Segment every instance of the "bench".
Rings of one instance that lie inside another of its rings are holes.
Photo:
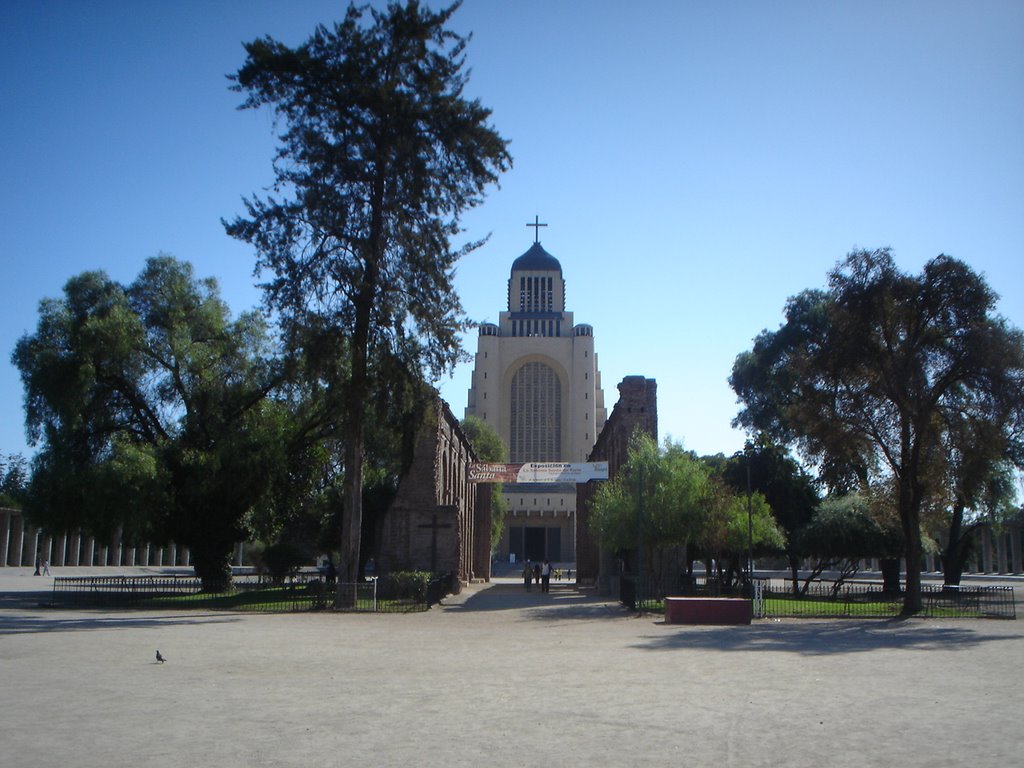
[[[743,598],[709,597],[665,597],[665,624],[702,624],[721,625],[750,624],[752,619],[752,601]]]

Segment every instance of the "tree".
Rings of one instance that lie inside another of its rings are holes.
[[[12,356],[25,386],[26,422],[31,442],[43,444],[34,461],[27,511],[38,523],[54,530],[85,528],[102,537],[121,531],[127,540],[175,541],[191,548],[195,569],[207,590],[221,589],[230,577],[229,560],[234,543],[242,537],[242,518],[260,499],[281,459],[283,413],[267,395],[278,380],[268,357],[265,326],[259,316],[247,313],[232,321],[213,280],[195,280],[190,265],[162,256],[150,259],[136,281],[125,288],[100,272],[88,272],[68,280],[62,298],[42,301],[37,331],[20,339]]]
[[[486,422],[475,416],[468,416],[460,423],[463,430],[481,461],[495,463],[503,463],[507,461],[507,448],[496,431]],[[507,508],[503,494],[503,483],[490,484],[492,499],[491,538],[490,536],[492,554],[498,546],[504,531]]]
[[[945,464],[948,512],[944,546],[941,555],[945,586],[958,586],[971,551],[975,533],[986,521],[997,522],[1009,512],[1015,499],[1013,480],[1013,465],[1021,463],[1022,436],[1015,430],[1007,430],[1005,425],[976,419],[955,410],[948,414],[945,432]]]
[[[701,459],[711,474],[701,526],[695,549],[703,556],[710,576],[711,560],[715,561],[718,581],[728,587],[739,582],[743,573],[743,562],[751,550],[777,554],[786,546],[786,537],[772,516],[772,511],[761,492],[748,493],[733,488],[724,479],[722,471],[733,463],[720,455]]]
[[[664,595],[668,577],[678,576],[681,565],[680,557],[689,545],[695,545],[710,557],[729,559],[737,566],[747,549],[749,538],[747,497],[734,493],[715,476],[707,464],[679,444],[667,441],[661,449],[649,435],[638,431],[631,437],[626,461],[612,480],[602,483],[595,494],[590,524],[603,547],[626,553],[637,552],[634,570],[649,581],[652,589]],[[756,493],[752,500],[755,545],[782,546],[784,542],[761,495]]]
[[[791,545],[792,550],[815,561],[805,579],[802,591],[798,587],[797,577],[794,573],[794,590],[806,594],[810,583],[827,570],[839,571],[832,590],[836,593],[843,581],[856,573],[861,559],[869,557],[890,557],[902,547],[902,536],[881,524],[871,512],[869,500],[860,494],[855,493],[841,496],[830,496],[823,500],[810,521],[798,530]]]
[[[19,454],[9,454],[5,459],[0,455],[0,507],[20,508],[23,502],[28,483],[28,464],[24,457]]]
[[[748,488],[763,495],[771,510],[773,517],[785,534],[787,544],[785,550],[795,589],[801,556],[795,549],[794,534],[809,522],[813,516],[818,503],[818,495],[811,478],[801,465],[782,447],[775,444],[765,435],[759,435],[753,440],[748,441],[744,450],[735,454],[723,468],[723,478],[736,493],[745,493]]]
[[[258,271],[272,273],[264,292],[268,306],[280,317],[286,346],[315,365],[322,340],[344,339],[349,359],[345,378],[330,382],[331,398],[344,444],[344,507],[342,542],[342,574],[352,582],[358,577],[362,515],[361,496],[366,410],[373,391],[388,392],[390,374],[426,370],[436,379],[461,356],[459,333],[468,327],[453,285],[454,264],[480,242],[452,250],[462,212],[480,203],[483,191],[511,164],[505,141],[487,122],[491,112],[465,96],[464,50],[468,41],[445,27],[458,5],[433,13],[412,0],[404,5],[391,2],[383,12],[372,9],[350,5],[343,21],[330,28],[319,26],[308,41],[293,49],[267,36],[246,44],[247,61],[232,77],[234,90],[247,95],[241,108],[271,107],[285,126],[275,161],[275,192],[287,198],[246,199],[247,216],[224,223],[228,234],[256,246]]]
[[[928,499],[945,494],[934,468],[947,449],[943,439],[954,412],[1008,431],[1019,430],[1024,402],[1024,337],[993,312],[997,298],[982,278],[962,262],[944,255],[928,261],[919,277],[897,271],[889,250],[854,251],[829,274],[829,291],[805,291],[787,302],[785,322],[776,332],[763,331],[751,350],[737,356],[730,382],[744,406],[735,422],[751,430],[764,430],[783,443],[793,443],[823,468],[847,467],[864,480],[882,484],[891,480],[904,537],[907,572],[903,614],[914,614],[921,608],[921,512]]]

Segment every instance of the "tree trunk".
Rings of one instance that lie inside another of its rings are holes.
[[[344,453],[345,475],[343,488],[344,506],[342,518],[341,565],[341,580],[347,584],[353,584],[359,581],[360,575],[359,561],[362,524],[362,468],[363,458],[362,441],[349,434]]]
[[[898,509],[904,536],[906,577],[902,616],[910,616],[920,612],[922,606],[921,595],[921,555],[920,510],[923,497],[923,490],[918,479],[921,468],[921,435],[927,434],[926,425],[917,424],[917,429],[912,429],[910,415],[903,415],[901,419],[900,461],[898,474]]]
[[[905,559],[906,567],[904,600],[902,611],[902,616],[909,616],[919,613],[922,607],[921,580],[921,546],[919,508],[918,504],[912,503],[910,508],[902,516],[904,520],[905,550]]]
[[[901,590],[900,583],[900,560],[897,558],[881,558],[879,562],[883,581],[883,593],[893,595],[899,594]]]
[[[793,588],[793,593],[796,597],[800,594],[799,579],[799,561],[797,557],[793,555],[789,555],[788,560],[791,573]]]
[[[344,457],[345,474],[343,488],[344,505],[342,520],[341,559],[341,578],[343,583],[354,584],[360,580],[360,548],[362,535],[363,469],[365,433],[365,409],[367,385],[367,364],[370,309],[368,301],[361,301],[357,307],[357,316],[352,344],[352,365],[349,398],[346,410],[346,427]]]
[[[963,530],[963,521],[964,505],[961,501],[957,501],[954,506],[948,534],[948,542],[941,556],[944,578],[944,586],[959,586],[968,553],[969,541],[966,534]]]
[[[383,253],[383,196],[385,180],[383,171],[379,169],[374,182],[374,189],[371,201],[371,223],[364,264],[364,273],[358,292],[353,300],[354,318],[351,346],[351,373],[349,397],[346,412],[344,502],[342,529],[341,564],[344,581],[349,584],[356,584],[361,578],[360,549],[362,534],[363,469],[365,434],[366,401],[369,384],[368,364],[373,305],[376,298],[380,272],[380,260]]]

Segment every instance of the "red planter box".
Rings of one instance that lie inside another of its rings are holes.
[[[752,600],[739,598],[703,597],[665,597],[665,622],[680,624],[700,624],[723,625],[750,624],[752,619]]]

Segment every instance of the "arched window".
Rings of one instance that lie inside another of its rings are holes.
[[[529,362],[521,367],[512,378],[510,403],[511,409],[510,462],[560,461],[561,433],[561,388],[557,374],[550,366],[539,362]]]

